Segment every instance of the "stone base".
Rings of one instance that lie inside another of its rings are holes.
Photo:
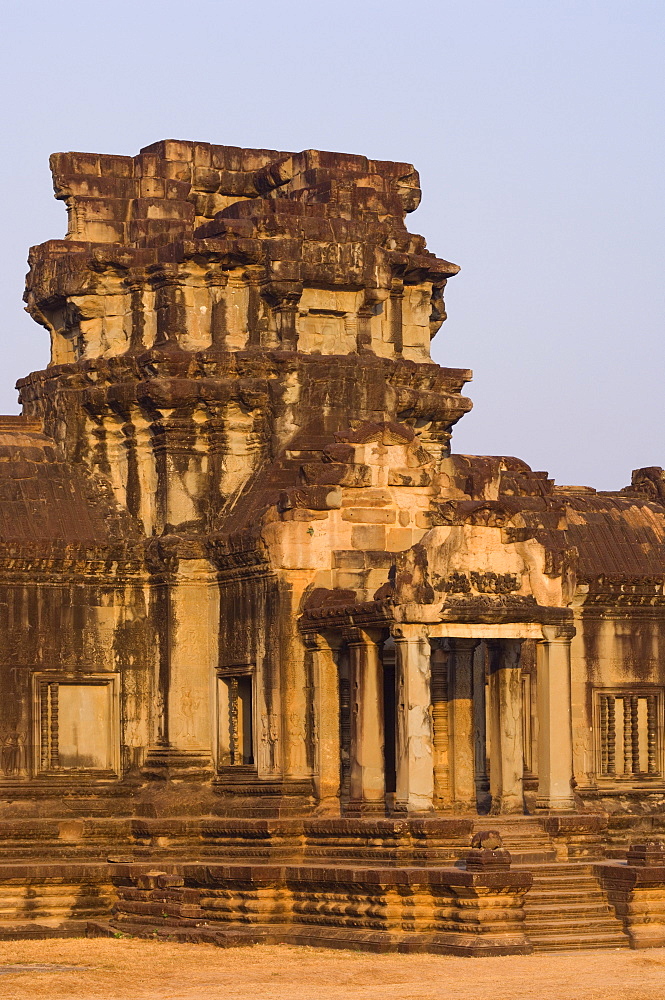
[[[0,864],[0,940],[26,938],[74,936],[84,933],[88,920],[104,918],[109,914],[115,901],[115,893],[108,864],[59,862],[54,864],[24,863]]]
[[[256,817],[308,816],[316,811],[316,801],[311,779],[275,779],[271,781],[260,779],[254,769],[247,767],[234,767],[219,771],[212,783],[211,789],[216,798],[216,802],[213,811],[216,815]]]
[[[594,873],[605,890],[609,901],[613,906],[617,916],[623,923],[631,948],[636,949],[665,946],[665,865],[633,865],[619,862],[594,865]]]
[[[95,816],[76,818],[71,816],[0,819],[0,863],[18,858],[35,863],[61,863],[71,859],[105,862],[109,853],[131,858],[210,859],[335,863],[349,861],[362,864],[449,864],[461,857],[470,843],[473,821],[467,818],[407,819],[331,817],[228,817],[210,814],[219,800],[205,788],[189,788],[186,803],[192,815],[170,815],[172,803],[167,786],[157,785],[149,797],[146,793],[134,803],[138,815],[117,817]]]
[[[476,956],[531,953],[532,947],[523,932],[523,898],[532,883],[531,875],[523,871],[470,872],[455,868],[361,868],[310,866],[173,864],[160,871],[150,864],[116,864],[111,865],[118,898],[110,928],[117,934],[177,936],[185,940],[213,940],[221,944],[266,942],[300,944],[382,951],[407,951]]]
[[[152,781],[202,782],[211,779],[214,770],[212,760],[209,753],[202,751],[186,751],[167,746],[151,747],[147,753],[141,771],[143,777]]]
[[[505,940],[485,940],[477,935],[449,934],[432,935],[392,934],[351,929],[308,927],[296,927],[288,924],[250,927],[237,923],[224,928],[156,926],[151,922],[144,925],[132,922],[130,929],[115,922],[88,922],[85,931],[86,937],[118,937],[126,933],[138,938],[161,939],[169,942],[200,943],[213,944],[220,947],[239,947],[260,944],[282,944],[343,949],[379,953],[427,953],[474,957],[521,954],[531,954],[534,948],[522,937],[506,936]]]

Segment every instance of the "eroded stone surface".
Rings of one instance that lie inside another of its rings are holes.
[[[655,837],[665,826],[664,746],[665,492],[662,468],[636,469],[630,486],[616,494],[560,485],[515,457],[454,455],[450,443],[453,426],[472,406],[462,391],[472,373],[433,364],[428,345],[445,318],[443,289],[459,267],[435,256],[404,222],[421,197],[413,166],[314,150],[292,153],[165,140],[132,157],[66,153],[51,157],[56,195],[68,205],[68,235],[32,249],[26,289],[27,310],[51,334],[51,365],[19,381],[23,416],[0,418],[0,777],[11,822],[61,821],[62,841],[93,853],[112,837],[101,817],[126,822],[118,844],[144,843],[131,818],[243,817],[238,843],[265,837],[267,857],[281,850],[279,835],[250,826],[258,816],[404,817],[544,810],[555,835],[570,845],[596,814],[614,847],[626,846],[637,817]],[[203,837],[185,825],[145,840],[159,850]],[[346,831],[320,849],[351,857],[359,834]],[[45,826],[34,837],[51,845],[55,833]]]

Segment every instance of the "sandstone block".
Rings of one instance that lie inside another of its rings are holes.
[[[410,528],[393,528],[388,530],[386,538],[386,549],[390,552],[404,551],[412,546],[414,539],[414,531]]]
[[[167,161],[164,165],[164,178],[170,179],[185,183],[190,183],[192,175],[192,164],[188,161],[176,161]]]
[[[345,493],[342,504],[343,507],[382,507],[391,506],[394,502],[391,491],[377,487],[360,489],[353,493]],[[365,485],[370,486],[371,474],[371,468],[368,466],[355,466],[355,468],[363,468],[368,470],[368,481]]]
[[[86,197],[77,197],[76,210],[87,222],[100,221],[125,222],[130,218],[131,210],[130,202],[126,199],[120,198],[107,198],[101,199]]]
[[[395,522],[396,515],[394,510],[385,510],[374,508],[344,508],[341,515],[343,520],[359,523],[368,524],[391,524]]]
[[[351,542],[353,547],[359,549],[380,549],[385,548],[386,534],[386,528],[382,525],[366,525],[354,525],[352,529]]]
[[[328,516],[327,512],[314,510],[309,508],[292,508],[282,512],[281,517],[283,521],[295,521],[308,522],[316,520],[326,520]]]
[[[334,575],[334,584],[335,588],[352,590],[355,591],[365,588],[367,575],[364,571],[357,572],[349,570],[338,570]]]
[[[165,197],[165,182],[163,178],[159,177],[148,177],[139,180],[139,197],[152,199],[156,198],[160,199]]]
[[[130,156],[122,156],[100,155],[99,159],[100,167],[100,172],[102,176],[129,177],[134,177],[134,158]]]
[[[211,145],[211,160],[212,166],[218,169],[233,171],[241,171],[243,168],[243,151],[240,147]]]
[[[354,570],[363,569],[365,564],[365,554],[361,551],[353,549],[351,550],[338,550],[333,553],[333,564],[335,568],[350,570]]]
[[[220,190],[221,182],[221,172],[210,167],[201,167],[195,166],[193,173],[193,184],[198,190],[206,192],[215,193]]]
[[[186,161],[193,159],[192,148],[192,144],[187,142],[172,140],[162,140],[142,148],[140,154],[152,154],[162,157],[167,160]]]

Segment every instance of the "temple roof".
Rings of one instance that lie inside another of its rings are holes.
[[[567,497],[565,502],[568,526],[566,532],[569,542],[578,549],[578,575],[587,578],[604,577],[665,577],[665,507],[652,501],[610,493],[600,493],[594,495],[578,494]]]
[[[137,531],[129,514],[120,510],[108,484],[88,474],[81,465],[67,464],[58,459],[53,441],[42,433],[37,423],[20,416],[0,416],[0,544],[38,543],[42,545],[57,543],[88,545],[105,545],[137,537]]]
[[[494,474],[498,483],[498,497],[494,500],[475,499],[454,502],[447,513],[451,523],[494,523],[505,528],[506,540],[535,537],[552,553],[577,551],[573,559],[578,580],[605,578],[665,578],[665,494],[662,490],[662,469],[636,469],[632,475],[632,485],[621,491],[596,492],[592,487],[555,485],[546,472],[534,472],[519,459],[487,456],[467,456],[463,458],[472,472],[472,486],[481,491]]]

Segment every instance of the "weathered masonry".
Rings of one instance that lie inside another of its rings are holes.
[[[68,236],[31,249],[26,308],[51,335],[51,365],[18,381],[23,416],[0,418],[0,758],[5,852],[15,859],[70,850],[91,858],[120,843],[128,851],[214,852],[216,858],[293,859],[296,840],[322,862],[375,858],[368,845],[386,835],[381,862],[413,858],[416,840],[430,859],[455,859],[491,813],[501,829],[530,831],[544,850],[623,851],[636,828],[651,835],[665,828],[665,475],[659,467],[640,469],[619,493],[560,485],[515,457],[458,455],[451,451],[451,428],[472,407],[462,390],[472,373],[433,364],[429,344],[445,318],[443,289],[459,267],[433,255],[403,221],[420,203],[419,177],[411,165],[312,150],[295,153],[164,140],[133,157],[62,152],[51,158],[56,196],[68,206]],[[273,876],[283,888],[296,874]]]

